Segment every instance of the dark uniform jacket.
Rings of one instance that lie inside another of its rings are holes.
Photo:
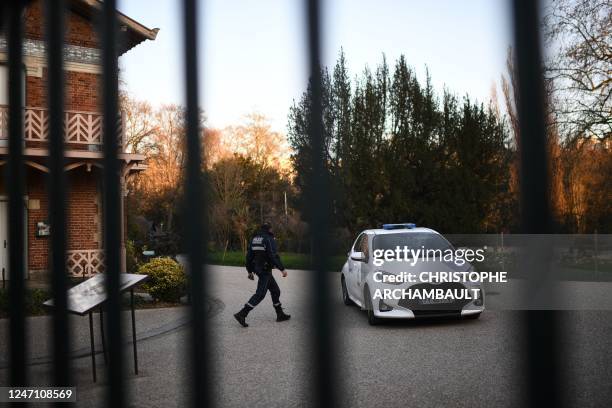
[[[256,272],[254,273],[269,272],[274,267],[282,271],[285,269],[277,252],[277,247],[272,233],[260,229],[251,239],[249,243],[246,259],[246,268],[249,273]]]

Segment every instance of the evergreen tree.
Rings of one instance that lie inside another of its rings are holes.
[[[514,153],[508,146],[508,132],[504,121],[494,109],[474,102],[467,96],[460,102],[449,90],[444,90],[440,101],[434,90],[428,70],[423,85],[402,55],[395,63],[391,74],[384,56],[374,71],[367,68],[350,84],[345,56],[342,50],[330,78],[326,70],[322,70],[323,86],[322,100],[324,120],[325,154],[329,173],[332,177],[335,226],[347,229],[353,235],[362,229],[375,227],[384,222],[412,221],[448,233],[498,232],[511,226],[516,204],[510,190],[510,164]],[[295,172],[295,183],[302,195],[309,187],[311,154],[307,133],[311,98],[310,86],[298,103],[291,108],[289,118],[289,139],[294,151],[292,158]],[[308,203],[301,202],[303,214],[308,211]]]

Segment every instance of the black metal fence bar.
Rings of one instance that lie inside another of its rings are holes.
[[[309,133],[313,151],[311,188],[307,193],[312,210],[310,227],[313,246],[312,296],[315,325],[313,343],[315,355],[312,383],[313,387],[313,406],[322,407],[336,407],[334,391],[336,387],[335,369],[336,355],[333,349],[334,330],[332,328],[332,316],[330,304],[330,295],[327,250],[328,252],[330,194],[328,176],[326,172],[323,135],[321,66],[320,59],[321,40],[320,33],[320,4],[318,0],[306,0],[306,9],[309,71],[312,89],[312,102]]]
[[[549,204],[548,163],[545,118],[545,105],[539,25],[539,12],[540,2],[535,0],[514,0],[514,23],[516,54],[516,63],[519,82],[518,91],[518,106],[520,133],[520,180],[523,232],[530,234],[543,234],[551,232],[551,218]],[[559,395],[561,390],[558,366],[560,335],[556,311],[525,311],[524,316],[524,326],[526,331],[525,378],[527,404],[532,407],[561,407],[563,399]]]
[[[22,53],[22,39],[23,23],[22,14],[25,3],[21,0],[13,0],[8,8],[8,25],[9,91],[9,152],[6,184],[8,188],[9,201],[8,220],[14,221],[8,223],[9,235],[9,272],[10,276],[9,289],[10,324],[9,330],[10,346],[10,385],[15,386],[27,386],[26,350],[25,300],[24,235],[24,164],[22,143],[23,139],[23,127],[22,108],[24,104],[23,91],[24,87],[23,78],[24,71]]]
[[[71,374],[69,360],[70,343],[68,314],[67,309],[67,280],[65,254],[66,250],[66,214],[65,210],[66,194],[64,164],[64,130],[63,126],[64,108],[64,74],[63,69],[64,23],[65,5],[64,0],[46,0],[47,55],[48,77],[47,85],[48,93],[49,125],[49,175],[48,179],[49,211],[50,226],[52,231],[50,253],[51,258],[50,263],[52,290],[55,306],[53,310],[53,381],[56,386],[71,386]]]
[[[188,266],[190,275],[191,327],[190,349],[191,353],[189,364],[191,380],[192,405],[197,408],[212,406],[213,400],[211,395],[212,389],[210,382],[211,378],[209,371],[209,354],[210,334],[207,326],[205,305],[206,277],[204,263],[206,258],[207,226],[205,216],[207,203],[204,194],[202,172],[202,155],[200,131],[200,111],[198,99],[199,86],[198,77],[198,55],[197,26],[198,10],[196,0],[183,0],[183,7],[185,87],[186,103],[186,125],[185,144],[187,159],[185,177],[185,194],[184,211],[186,248],[188,252]]]
[[[103,4],[102,17],[102,39],[103,105],[104,162],[104,192],[105,196],[104,205],[104,240],[106,253],[105,260],[106,289],[108,294],[107,309],[107,318],[109,361],[107,370],[108,388],[107,399],[109,407],[120,408],[126,406],[126,384],[123,366],[122,331],[121,318],[120,271],[121,214],[120,205],[120,169],[118,159],[117,121],[118,113],[118,69],[117,65],[118,51],[117,18],[116,0],[105,0]]]
[[[200,116],[198,96],[197,21],[198,16],[196,0],[183,0],[186,108],[186,127],[185,144],[187,159],[185,178],[185,239],[190,271],[191,319],[190,355],[192,404],[197,408],[213,404],[210,369],[210,337],[205,309],[207,281],[205,271],[207,233],[205,189],[203,185]],[[312,406],[335,406],[337,401],[336,355],[334,351],[334,335],[327,270],[330,206],[329,180],[325,168],[321,95],[320,36],[320,1],[306,0],[309,67],[313,95],[309,129],[313,152],[312,184],[307,193],[312,206],[311,223],[313,254],[312,294],[315,328],[312,341],[315,351]],[[116,0],[105,0],[102,7],[102,19],[104,166],[104,239],[106,251],[107,320],[109,356],[107,405],[114,408],[126,406],[127,390],[123,367],[120,284],[120,244],[121,240],[120,177],[116,120],[118,111],[117,26]],[[514,0],[514,25],[519,86],[517,92],[519,101],[522,214],[525,233],[550,233],[551,229],[549,201],[545,114],[538,13],[539,2],[534,0]],[[22,40],[24,0],[13,0],[5,9],[7,26],[9,79],[9,152],[6,183],[9,197],[9,293],[10,323],[9,332],[10,362],[9,381],[12,386],[27,386],[25,303],[24,212],[23,105],[23,73]],[[58,385],[70,385],[68,320],[66,309],[67,278],[65,269],[66,229],[66,190],[63,147],[63,26],[64,0],[46,0],[48,56],[49,126],[49,169],[50,220],[53,233],[51,244],[52,287],[56,306],[53,317],[53,381]],[[551,311],[525,312],[527,340],[525,359],[528,404],[533,407],[562,406],[559,364],[560,332],[556,313]]]

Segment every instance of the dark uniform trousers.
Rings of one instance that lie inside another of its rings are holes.
[[[259,272],[255,270],[255,274],[259,277],[258,278],[257,288],[255,293],[249,300],[247,304],[253,308],[257,305],[263,300],[265,296],[267,291],[269,291],[273,302],[274,306],[280,306],[280,289],[275,279],[272,274],[272,270],[264,270]]]

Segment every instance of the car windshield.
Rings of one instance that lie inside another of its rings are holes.
[[[375,250],[379,249],[386,250],[390,249],[395,250],[398,245],[401,249],[405,246],[409,249],[419,249],[424,247],[424,249],[438,249],[443,250],[448,249],[452,249],[448,241],[438,234],[424,232],[426,233],[400,233],[376,235],[373,240],[373,249]]]

